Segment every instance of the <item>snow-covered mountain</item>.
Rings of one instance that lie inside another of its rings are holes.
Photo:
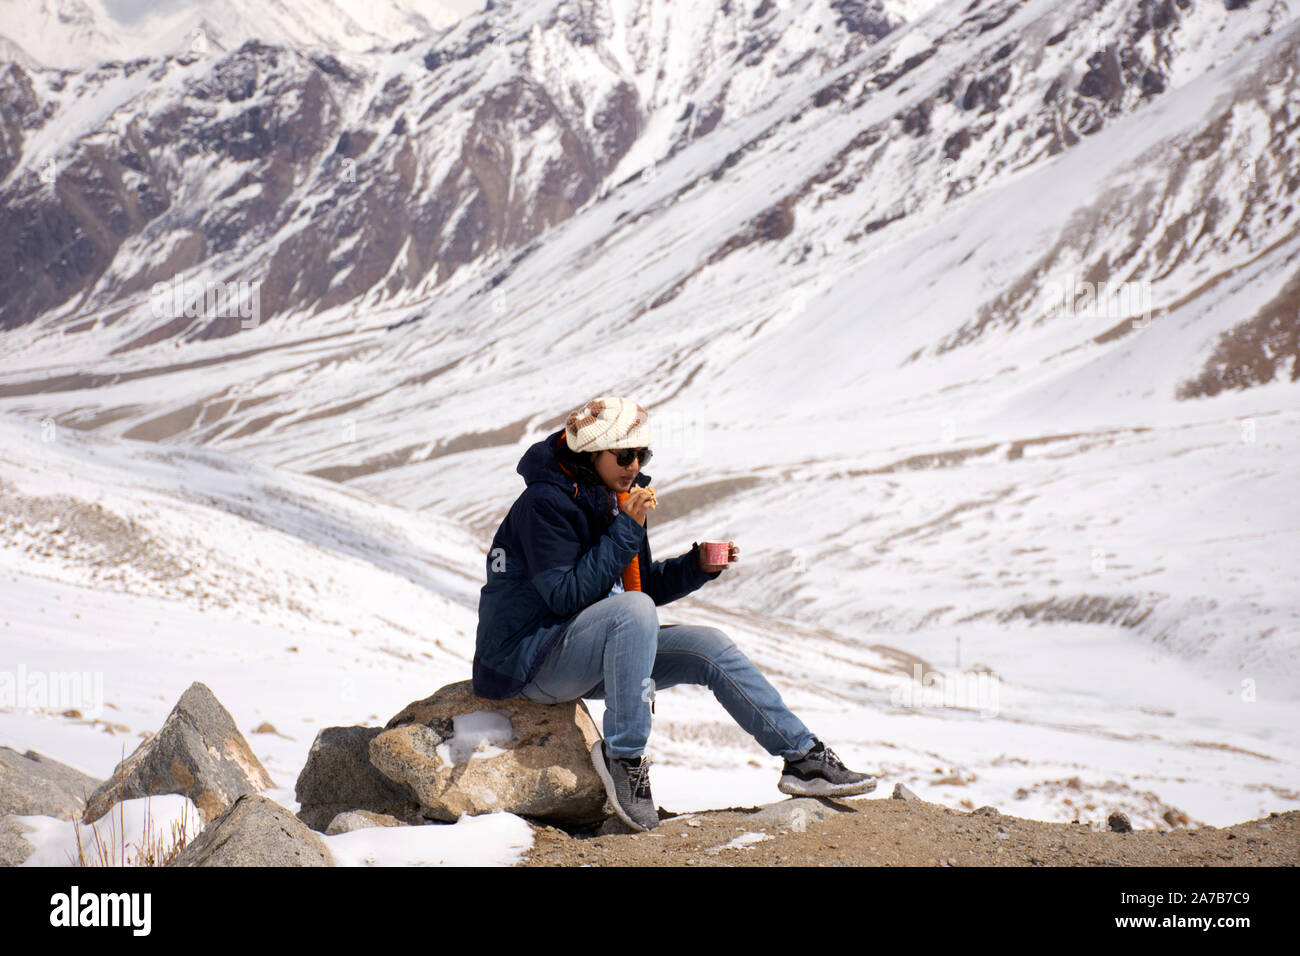
[[[77,71],[108,62],[181,54],[216,55],[236,49],[251,40],[301,47],[320,47],[356,52],[428,39],[470,10],[467,0],[209,0],[180,0],[159,4],[107,3],[103,0],[0,0],[0,48],[30,64]]]
[[[274,467],[286,510],[303,493],[299,472],[460,527],[481,548],[518,490],[518,456],[585,399],[606,392],[634,395],[653,413],[656,555],[721,536],[741,543],[744,561],[674,612],[733,632],[854,755],[952,802],[992,803],[1053,819],[1090,818],[1113,797],[1153,824],[1169,804],[1216,824],[1289,807],[1300,797],[1299,757],[1289,736],[1300,702],[1300,589],[1294,577],[1300,242],[1294,193],[1300,181],[1300,18],[1288,3],[1014,0],[903,5],[833,0],[686,5],[653,0],[494,4],[426,41],[366,54],[251,43],[226,54],[168,56],[69,73],[9,64],[0,77],[0,402],[28,449],[14,460],[64,453],[63,440],[31,445],[37,432],[93,431],[132,488],[141,439],[220,457],[234,473]],[[682,714],[656,722],[672,768],[701,770],[700,720],[733,757],[754,750],[686,689]],[[914,706],[901,697],[918,666],[956,688],[994,674],[1002,706]],[[472,648],[473,629],[454,616],[435,625],[454,672]],[[24,547],[14,593],[50,571]],[[363,538],[372,510],[340,519]]]
[[[177,271],[235,275],[262,284],[260,316],[431,290],[462,266],[502,251],[514,252],[603,190],[713,130],[724,115],[746,115],[777,92],[776,77],[796,68],[805,82],[838,67],[899,21],[879,8],[855,4],[850,17],[818,2],[756,18],[737,7],[700,17],[699,9],[652,2],[610,6],[602,3],[502,6],[469,17],[435,41],[361,59],[253,43],[226,57],[187,56],[111,65],[75,76],[10,67],[0,83],[9,121],[0,154],[2,253],[15,264],[0,279],[0,327],[12,327],[84,297],[129,307]],[[183,323],[141,330],[150,342],[184,331]],[[204,337],[228,335],[231,322],[190,330]]]

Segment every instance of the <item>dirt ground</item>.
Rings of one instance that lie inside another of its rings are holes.
[[[1126,832],[1096,831],[1085,825],[1042,822],[1004,815],[989,807],[967,813],[918,800],[872,797],[818,801],[835,811],[826,819],[791,825],[756,825],[748,816],[759,808],[735,808],[669,817],[652,832],[575,836],[553,827],[536,827],[534,847],[521,862],[522,866],[1115,866],[1294,866],[1300,863],[1300,810],[1221,828],[1180,828]]]

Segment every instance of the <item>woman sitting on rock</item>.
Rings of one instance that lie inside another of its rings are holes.
[[[727,564],[709,565],[698,543],[686,554],[661,562],[653,562],[644,521],[655,496],[641,467],[651,458],[647,411],[629,399],[603,395],[569,415],[564,428],[529,447],[516,468],[527,484],[494,535],[487,558],[487,582],[481,591],[472,686],[479,697],[496,700],[518,697],[547,704],[586,698],[604,698],[604,740],[593,746],[591,756],[617,814],[636,831],[651,829],[658,824],[644,751],[650,732],[654,691],[680,683],[708,685],[724,708],[765,750],[786,760],[777,788],[787,794],[841,796],[870,792],[876,785],[874,777],[849,770],[785,705],[777,691],[723,632],[713,627],[659,624],[656,607],[687,595],[721,574]],[[738,548],[729,542],[729,560],[738,558]]]

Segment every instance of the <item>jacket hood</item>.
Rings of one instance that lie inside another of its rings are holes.
[[[553,448],[564,432],[562,428],[531,445],[521,458],[516,469],[528,486],[541,481],[558,485],[569,495],[586,501],[597,514],[603,511],[602,500],[607,489],[603,486],[592,486],[579,482],[564,472],[554,455]],[[646,487],[652,479],[646,472],[640,472],[632,483],[636,486]],[[579,494],[574,494],[575,484]]]

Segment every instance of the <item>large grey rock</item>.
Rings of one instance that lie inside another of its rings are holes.
[[[370,741],[370,762],[392,780],[409,787],[419,801],[425,817],[446,822],[456,821],[461,815],[505,811],[551,823],[577,825],[599,822],[604,817],[605,789],[590,760],[590,749],[601,737],[582,700],[552,706],[517,698],[496,702],[475,697],[469,681],[444,686],[431,697],[413,703],[389,721],[386,730]],[[467,749],[465,726],[474,721],[489,721],[509,734],[483,753]]]
[[[334,862],[321,838],[296,818],[290,811],[261,794],[247,793],[237,798],[232,805],[205,827],[201,834],[180,852],[170,865],[183,867],[274,866],[333,866]]]
[[[811,823],[827,819],[839,813],[854,812],[851,808],[834,804],[826,799],[799,797],[785,800],[764,806],[750,815],[749,820],[755,825],[771,825],[802,832]]]
[[[274,785],[264,767],[256,758],[228,712],[205,685],[196,681],[186,690],[158,732],[140,744],[89,798],[84,815],[85,822],[94,822],[121,800],[166,793],[184,794],[193,801],[206,825],[216,818],[241,795],[261,790]]]
[[[387,778],[372,765],[369,758],[369,743],[384,730],[378,727],[353,726],[324,728],[318,732],[295,786],[295,796],[300,805],[297,817],[314,830],[325,831],[338,814],[353,810],[364,810],[395,817],[407,823],[421,822],[418,813],[419,805],[410,789]]]
[[[8,747],[0,747],[0,814],[41,815],[73,820],[81,813],[86,797],[100,785],[99,780],[29,749],[24,755]]]
[[[32,828],[25,825],[12,816],[2,816],[0,820],[0,866],[10,867],[20,865],[35,851],[35,847],[24,839],[24,833],[32,832]]]

